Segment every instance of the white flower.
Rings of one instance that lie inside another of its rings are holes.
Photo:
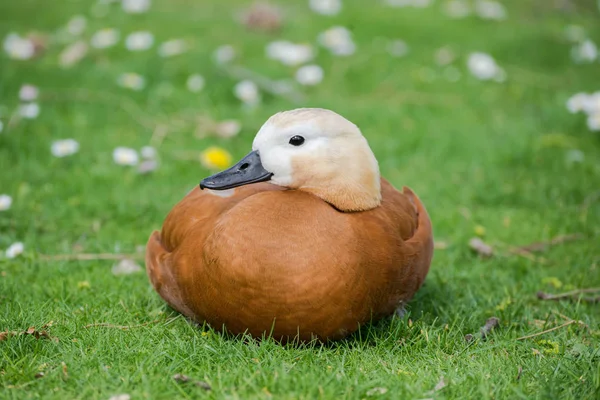
[[[590,63],[595,61],[598,56],[598,51],[597,47],[595,43],[588,39],[579,44],[572,48],[571,53],[572,59],[577,63]]]
[[[67,68],[71,67],[76,64],[82,59],[84,58],[88,51],[88,46],[86,42],[82,40],[80,40],[68,46],[60,53],[59,58],[59,65],[63,68]]]
[[[155,158],[157,153],[155,148],[151,146],[145,146],[141,148],[140,153],[143,159],[153,159]]]
[[[592,131],[600,131],[600,112],[595,112],[597,113],[590,114],[587,119],[587,124],[588,128]]]
[[[161,44],[158,50],[159,56],[164,58],[171,57],[182,54],[188,49],[186,42],[182,39],[174,39],[165,42]]]
[[[340,26],[334,26],[319,35],[318,40],[321,45],[330,50],[332,54],[340,56],[347,56],[351,55],[356,51],[356,47],[351,37],[351,33],[347,28]]]
[[[472,75],[481,80],[489,80],[494,78],[499,75],[501,70],[498,66],[495,61],[490,55],[483,53],[479,52],[475,52],[470,54],[468,58],[467,65]]]
[[[195,93],[199,92],[203,89],[205,85],[205,81],[204,77],[198,74],[193,74],[188,77],[186,84],[188,90]]]
[[[8,249],[7,248],[5,252],[6,258],[12,259],[23,253],[24,249],[24,244],[21,242],[17,242],[12,244],[11,244]]]
[[[387,44],[387,52],[391,55],[395,57],[402,57],[406,55],[409,51],[409,48],[407,44],[402,40],[394,40]]]
[[[90,41],[91,46],[95,48],[100,49],[108,48],[114,46],[118,42],[120,35],[119,31],[115,29],[111,28],[106,28],[95,32]]]
[[[585,111],[586,107],[586,103],[589,101],[590,95],[586,93],[578,93],[568,98],[566,105],[567,108],[570,113],[575,113]]]
[[[236,84],[234,88],[234,93],[237,98],[247,105],[253,106],[258,104],[260,101],[260,94],[259,90],[257,86],[253,81],[247,80],[243,80]]]
[[[266,48],[266,53],[269,58],[280,61],[283,64],[289,66],[297,66],[306,63],[314,58],[314,52],[312,46],[308,44],[295,44],[291,42],[282,40],[283,41],[275,41],[268,44]]]
[[[238,135],[241,130],[242,125],[239,121],[235,120],[225,120],[218,123],[215,128],[215,132],[218,137],[225,138],[230,138]]]
[[[19,98],[21,101],[28,102],[36,100],[38,96],[39,92],[38,88],[35,86],[28,84],[24,84],[26,85],[22,85],[19,91]]]
[[[224,45],[217,48],[212,56],[217,64],[226,64],[230,62],[234,59],[236,55],[235,50],[232,45]]]
[[[19,108],[19,115],[24,118],[29,119],[33,119],[37,118],[40,112],[40,108],[38,104],[36,103],[28,103],[24,104],[21,104]]]
[[[342,8],[342,0],[309,0],[309,8],[316,13],[330,16],[338,14]]]
[[[117,80],[118,85],[125,88],[137,91],[144,89],[145,85],[145,79],[140,75],[136,73],[124,73],[119,76]]]
[[[4,211],[9,210],[12,204],[12,197],[8,195],[4,194],[3,194],[1,195],[0,196],[0,211]]]
[[[82,34],[85,30],[87,25],[87,21],[85,17],[80,15],[78,15],[71,18],[67,24],[66,28],[68,33],[73,36],[78,36]]]
[[[150,0],[122,0],[122,7],[126,13],[135,14],[143,13],[149,10],[151,4]]]
[[[58,140],[53,142],[51,146],[51,152],[53,156],[61,158],[67,156],[77,153],[79,149],[79,144],[76,140],[72,139],[64,139],[62,140]]]
[[[137,31],[139,32],[134,32],[127,36],[125,43],[125,47],[130,51],[142,51],[151,48],[154,43],[154,37],[152,33],[147,31]]]
[[[113,152],[113,159],[115,163],[119,165],[130,166],[134,166],[138,164],[139,160],[138,153],[134,149],[123,147],[116,147]]]
[[[506,8],[500,3],[496,1],[488,0],[477,0],[475,6],[475,10],[478,16],[483,19],[494,20],[503,20],[507,18]]]
[[[22,37],[15,33],[10,33],[5,39],[3,45],[5,51],[11,59],[26,60],[31,59],[35,53],[35,45],[30,39]]]
[[[323,80],[324,74],[323,70],[320,66],[316,65],[307,65],[298,69],[295,75],[296,80],[303,85],[310,86],[319,84]]]
[[[583,106],[583,111],[589,115],[592,114],[596,114],[600,113],[600,92],[595,92],[582,99],[584,100]]]
[[[464,18],[470,15],[471,11],[469,4],[464,0],[452,0],[445,3],[445,12],[449,17],[458,19],[459,18]]]

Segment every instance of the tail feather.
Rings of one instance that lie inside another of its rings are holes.
[[[416,230],[413,236],[405,242],[408,250],[409,257],[411,258],[410,263],[413,267],[418,277],[418,285],[420,286],[428,273],[433,256],[434,245],[432,224],[428,213],[424,205],[416,194],[409,188],[405,186],[403,192],[415,205],[417,211],[418,225]]]

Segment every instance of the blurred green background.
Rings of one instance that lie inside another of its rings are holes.
[[[0,196],[0,332],[18,332],[0,341],[0,398],[106,398],[124,392],[135,398],[184,398],[202,396],[218,398],[597,398],[600,388],[597,305],[582,301],[541,302],[536,291],[558,292],[600,286],[600,93],[600,65],[596,43],[600,36],[600,9],[594,0],[470,1],[415,0],[273,1],[267,5],[245,1],[135,0],[69,0],[58,2],[25,0],[0,2]],[[283,348],[269,341],[261,345],[225,337],[207,328],[199,329],[170,310],[152,290],[143,271],[125,275],[113,258],[126,253],[143,268],[143,247],[152,229],[158,229],[169,210],[204,177],[246,154],[260,125],[275,112],[298,107],[329,107],[359,125],[379,160],[382,175],[397,187],[411,186],[426,204],[434,225],[437,249],[427,282],[411,304],[409,317],[366,327],[359,335],[329,347]],[[492,314],[502,321],[490,340],[467,344],[463,335],[476,332]],[[578,235],[572,240],[534,252],[519,247],[561,235]],[[493,247],[495,256],[485,259],[468,246],[474,236]],[[210,383],[212,391],[171,379],[176,372]],[[529,340],[515,339],[564,324],[560,314],[578,322]],[[49,322],[50,340],[21,333],[32,325],[39,329]],[[108,323],[118,328],[84,326]]]

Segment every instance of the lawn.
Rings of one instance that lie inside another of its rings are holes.
[[[600,397],[600,303],[576,296],[554,301],[537,299],[537,291],[555,294],[600,286],[600,133],[589,129],[584,113],[569,113],[566,102],[574,93],[600,90],[600,61],[576,62],[571,53],[583,39],[600,40],[600,12],[596,1],[506,1],[506,19],[485,19],[475,14],[460,18],[448,16],[446,1],[437,0],[425,7],[392,7],[383,1],[344,0],[342,10],[334,16],[312,12],[307,1],[277,1],[284,13],[281,29],[271,33],[248,29],[238,17],[251,3],[239,0],[153,0],[149,10],[135,14],[124,12],[119,1],[0,1],[0,38],[37,32],[35,56],[28,59],[27,46],[0,53],[0,194],[9,195],[13,203],[0,216],[0,399],[106,399],[125,393],[132,399],[210,398],[341,399],[469,399],[596,399]],[[402,319],[386,320],[366,327],[348,339],[325,346],[315,343],[298,346],[226,336],[208,327],[197,326],[171,310],[153,290],[143,270],[129,274],[113,274],[118,255],[128,255],[143,268],[143,248],[150,233],[159,228],[170,209],[214,167],[200,161],[202,152],[216,145],[235,160],[246,154],[259,127],[273,112],[303,106],[331,108],[360,126],[379,161],[381,172],[395,187],[411,186],[427,206],[434,226],[436,249],[430,273]],[[265,46],[277,39],[310,44],[317,53],[311,63],[323,67],[323,81],[313,86],[296,85],[286,95],[273,90],[273,80],[294,79],[297,68],[265,57]],[[339,57],[318,43],[319,34],[334,26],[348,27],[356,47],[354,53]],[[467,68],[470,53],[488,53],[499,66],[496,79],[480,80]],[[259,83],[260,103],[248,106],[235,96],[234,87],[247,76]],[[112,153],[118,146],[138,150],[150,144],[156,149],[158,163],[145,161],[146,174],[134,165],[135,152]],[[135,31],[150,31],[155,41],[148,50],[128,51],[124,45],[126,36]],[[209,134],[211,121],[238,120],[242,131],[230,138]],[[87,46],[86,55],[65,67],[63,50],[81,40],[73,55]],[[494,249],[491,258],[480,255],[468,245],[475,236]],[[500,323],[483,338],[477,333],[491,316]],[[104,27],[120,31],[117,44],[110,46],[111,33],[91,38]],[[215,49],[230,44],[236,56],[228,62],[226,48],[215,63]],[[188,47],[177,50],[177,42],[159,50],[165,41],[183,38]],[[24,244],[23,254],[4,253],[16,241]],[[73,138],[79,145],[64,143],[51,151],[54,141]],[[109,43],[105,48],[88,47],[90,40]],[[71,23],[70,33],[64,28],[75,15],[86,17]],[[200,77],[188,87],[189,75]]]

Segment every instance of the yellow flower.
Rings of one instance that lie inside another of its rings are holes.
[[[200,154],[200,160],[203,165],[207,168],[213,170],[220,170],[225,169],[231,165],[232,156],[225,150],[221,148],[217,147],[209,147]]]
[[[475,234],[480,237],[485,235],[486,231],[484,227],[480,225],[476,225],[474,229]]]

